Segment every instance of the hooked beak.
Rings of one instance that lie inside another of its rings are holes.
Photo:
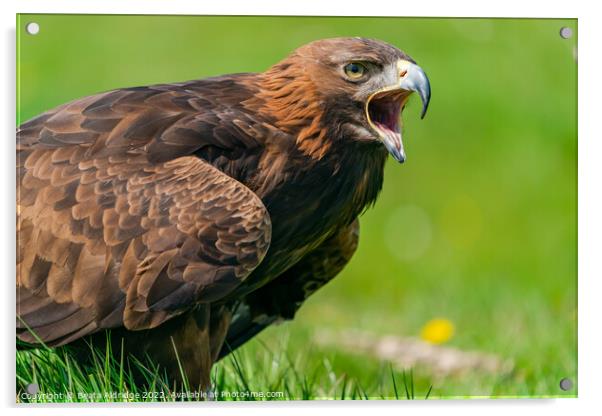
[[[399,60],[397,66],[399,79],[397,84],[385,88],[376,92],[369,97],[366,104],[366,113],[369,124],[378,134],[388,151],[398,162],[403,163],[406,158],[401,135],[401,113],[411,93],[416,92],[420,96],[422,103],[421,119],[425,116],[430,100],[430,83],[424,71],[417,65],[405,60]]]
[[[425,117],[429,105],[431,92],[429,80],[422,68],[415,64],[402,60],[397,64],[400,71],[400,81],[399,88],[409,91],[417,92],[421,99],[422,103],[421,120]]]

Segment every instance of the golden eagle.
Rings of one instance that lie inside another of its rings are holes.
[[[405,157],[401,137],[400,114],[411,92],[418,92],[423,102],[422,117],[430,100],[430,85],[425,73],[409,56],[385,42],[361,38],[336,38],[316,41],[301,47],[263,73],[243,73],[178,83],[119,89],[75,100],[48,111],[21,125],[17,131],[17,338],[27,344],[57,346],[101,338],[108,329],[129,354],[148,354],[175,379],[179,378],[178,358],[191,385],[207,388],[212,364],[277,320],[292,318],[305,299],[340,272],[354,253],[358,240],[358,215],[376,199],[381,188],[387,151],[400,163]]]

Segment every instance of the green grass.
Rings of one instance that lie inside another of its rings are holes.
[[[473,19],[94,16],[26,15],[19,19],[18,118],[19,122],[72,99],[114,88],[191,79],[227,73],[264,70],[298,46],[314,39],[336,36],[363,36],[384,39],[411,54],[430,76],[433,93],[427,118],[419,120],[419,102],[411,100],[404,114],[404,139],[408,160],[403,166],[388,162],[383,191],[375,207],[362,216],[359,249],[346,269],[302,307],[294,322],[270,329],[240,350],[239,363],[247,383],[264,388],[279,380],[279,372],[285,369],[291,397],[340,397],[342,379],[346,380],[347,398],[356,387],[371,397],[394,397],[387,363],[339,348],[310,346],[317,331],[362,330],[378,335],[418,336],[423,325],[435,316],[451,320],[457,329],[448,346],[493,354],[516,363],[511,375],[476,373],[438,379],[426,369],[414,368],[413,379],[420,398],[433,386],[431,397],[575,397],[577,389],[563,393],[557,386],[563,376],[577,380],[577,106],[576,19]],[[54,353],[40,352],[38,375],[46,374],[47,391],[67,385],[66,371]],[[17,376],[26,382],[31,378],[33,354],[18,354]],[[227,360],[214,370],[230,386],[239,384],[234,364]],[[41,31],[37,36],[24,35],[23,26],[28,20],[40,23]],[[560,26],[572,27],[575,37],[564,41],[558,34]],[[93,370],[81,376],[101,386],[102,376]],[[273,357],[290,357],[291,365],[285,360],[273,369]],[[396,374],[398,393],[404,396],[400,374]],[[268,354],[262,344],[272,347]]]
[[[17,401],[30,403],[65,402],[145,402],[196,401],[205,399],[209,393],[212,399],[217,401],[294,400],[315,400],[426,399],[431,395],[432,385],[423,393],[415,389],[413,371],[395,371],[391,365],[381,365],[378,375],[374,379],[361,381],[335,371],[328,355],[322,356],[320,361],[312,364],[305,355],[290,356],[285,345],[275,350],[260,341],[256,350],[244,349],[234,352],[215,366],[212,373],[212,392],[193,391],[185,382],[179,385],[170,381],[150,360],[128,359],[120,352],[91,347],[92,363],[83,365],[74,359],[68,347],[21,351],[17,353]],[[28,387],[32,382],[40,387],[36,395],[28,394]],[[133,374],[143,374],[143,384]]]
[[[426,367],[403,369],[395,368],[390,362],[368,355],[339,348],[321,347],[311,341],[306,333],[293,332],[294,324],[285,324],[269,330],[215,365],[212,374],[212,390],[216,401],[257,400],[378,400],[435,399],[478,397],[576,397],[576,389],[564,392],[558,388],[558,383],[565,373],[559,373],[548,379],[546,370],[538,367],[529,374],[529,366],[518,363],[512,371],[502,374],[492,374],[474,371],[465,374],[435,375]],[[17,352],[17,402],[116,402],[139,401],[196,401],[203,397],[203,392],[194,392],[186,385],[174,384],[149,360],[126,359],[121,352],[93,348],[93,363],[85,366],[74,359],[68,346],[55,349],[26,350]],[[30,382],[39,385],[40,395],[35,397],[24,395]],[[141,383],[133,376],[138,373],[144,375],[145,382]]]

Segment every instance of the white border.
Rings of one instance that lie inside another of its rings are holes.
[[[600,408],[600,358],[602,351],[599,316],[601,318],[602,269],[600,260],[602,226],[601,179],[602,135],[599,127],[602,95],[600,72],[602,68],[600,54],[602,17],[595,7],[595,1],[547,1],[538,3],[521,0],[509,0],[494,2],[460,0],[448,1],[402,0],[348,0],[344,1],[312,0],[289,2],[274,0],[267,1],[223,0],[208,2],[185,0],[23,0],[11,5],[4,0],[0,3],[3,28],[1,79],[3,84],[0,117],[3,135],[2,146],[2,207],[3,234],[0,264],[4,265],[3,341],[0,345],[3,362],[0,384],[4,406],[10,415],[19,411],[28,415],[106,414],[98,405],[83,408],[79,406],[14,407],[14,310],[14,196],[13,149],[15,114],[15,45],[15,13],[115,13],[140,14],[337,15],[483,17],[534,17],[579,18],[579,211],[579,399],[535,400],[531,399],[406,402],[387,402],[369,403],[353,402],[235,403],[231,404],[211,403],[191,408],[185,404],[176,405],[181,412],[202,412],[205,406],[223,414],[240,415],[241,411],[248,415],[280,414],[284,411],[293,415],[306,415],[308,411],[322,413],[337,411],[363,415],[373,409],[383,414],[397,414],[404,411],[415,413],[498,415],[519,411],[544,412],[548,415],[574,413],[584,413],[591,407]],[[146,405],[143,411],[149,415],[164,415],[166,405]],[[131,413],[133,407],[113,406],[109,411],[113,414]]]
[[[18,6],[20,13],[105,13],[114,14],[118,13],[137,14],[227,14],[250,15],[320,15],[343,16],[385,16],[389,15],[408,16],[505,17],[555,17],[569,18],[576,17],[581,8],[576,1],[547,1],[540,5],[518,0],[508,0],[501,2],[490,2],[486,6],[477,1],[398,1],[378,0],[374,1],[342,0],[319,1],[311,0],[288,2],[280,0],[247,1],[225,0],[207,2],[184,0],[161,1],[157,0],[89,0],[80,2],[69,0],[21,0]]]

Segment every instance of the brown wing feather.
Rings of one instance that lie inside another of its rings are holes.
[[[185,155],[201,145],[186,140],[163,147],[161,135],[186,118],[173,102],[183,97],[178,92],[147,89],[139,90],[119,90],[67,104],[24,124],[17,134],[18,217],[17,296],[17,336],[27,342],[37,342],[30,329],[49,345],[60,345],[103,328],[123,326],[129,329],[153,328],[199,302],[209,302],[220,298],[237,286],[262,260],[270,243],[271,227],[269,216],[260,199],[246,187],[198,158]],[[184,135],[185,123],[177,126]],[[167,152],[173,160],[164,160]],[[196,132],[203,127],[196,123]]]
[[[359,237],[359,220],[355,219],[352,224],[339,230],[333,235],[304,257],[295,265],[269,283],[241,299],[233,313],[232,321],[227,334],[225,345],[220,352],[220,358],[226,355],[253,337],[274,322],[286,319],[292,319],[305,300],[342,271],[357,249]]]

